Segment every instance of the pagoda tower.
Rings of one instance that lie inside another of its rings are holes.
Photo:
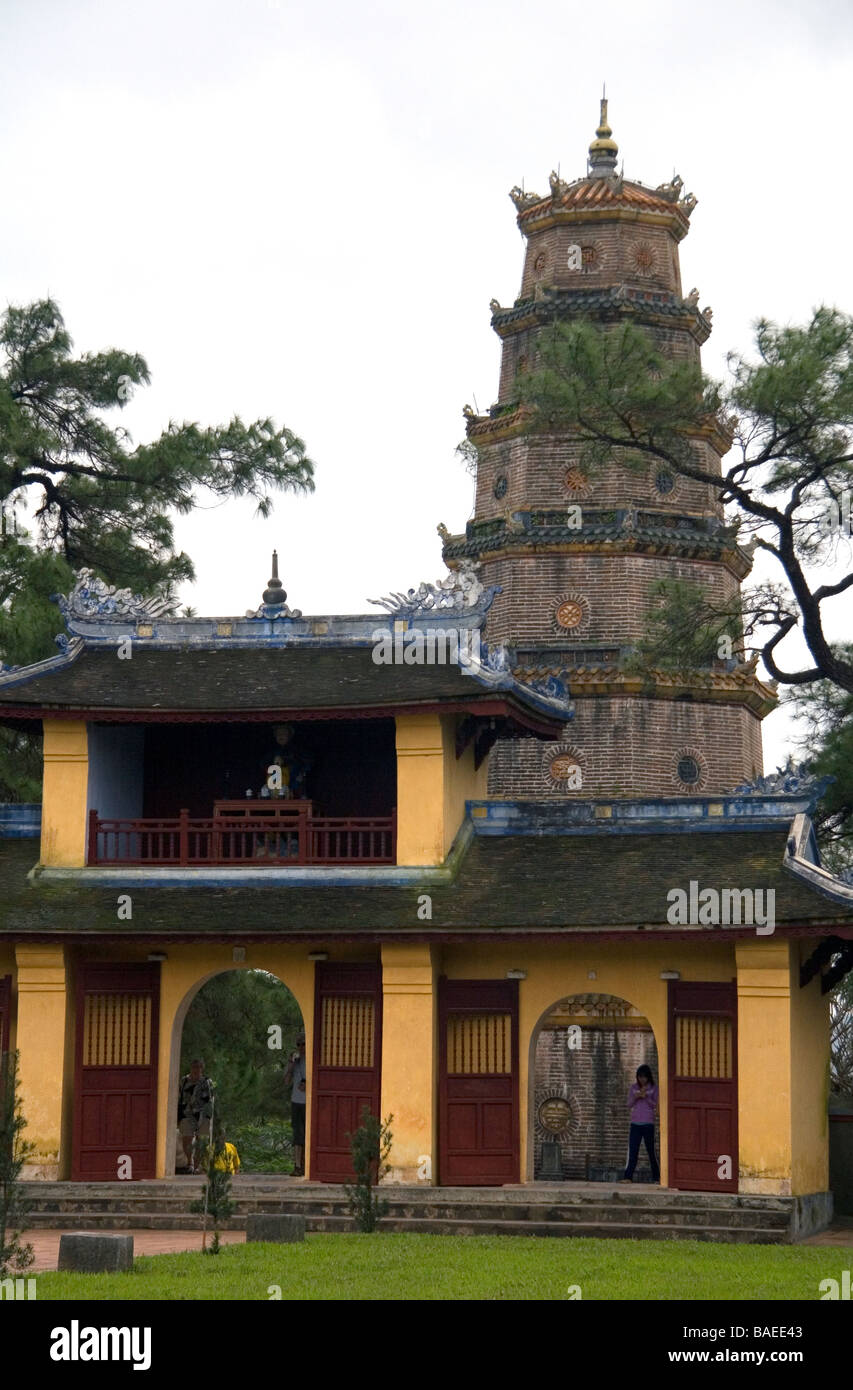
[[[526,242],[520,295],[510,308],[492,301],[492,326],[503,344],[498,401],[484,417],[466,407],[467,432],[478,458],[475,512],[463,535],[444,535],[444,559],[452,568],[466,561],[478,563],[483,584],[500,586],[487,621],[486,641],[507,646],[512,667],[524,681],[568,673],[576,714],[561,744],[542,744],[530,739],[498,743],[491,757],[489,791],[495,797],[641,797],[722,793],[763,773],[760,721],[775,705],[774,691],[739,654],[739,634],[733,634],[733,653],[687,679],[666,669],[633,674],[624,663],[646,631],[653,585],[664,578],[691,581],[722,601],[730,601],[751,569],[751,556],[726,526],[717,488],[678,476],[653,459],[642,472],[613,456],[588,477],[581,464],[581,443],[536,421],[535,412],[518,401],[517,375],[537,361],[537,337],[547,323],[582,317],[607,325],[629,317],[651,333],[660,352],[697,363],[711,329],[711,309],[700,309],[697,289],[683,295],[678,251],[696,202],[677,176],[654,189],[622,177],[603,99],[600,123],[590,148],[587,177],[568,183],[552,172],[548,196],[512,189],[519,228]],[[716,474],[732,441],[721,425],[698,420],[689,442],[705,470]]]

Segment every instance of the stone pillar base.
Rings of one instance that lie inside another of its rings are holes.
[[[382,1181],[382,1186],[389,1185],[415,1185],[428,1188],[435,1185],[433,1176],[425,1177],[425,1171],[431,1171],[431,1163],[427,1165],[422,1163],[416,1166],[393,1166],[390,1171]]]
[[[37,1159],[32,1162],[23,1165],[20,1176],[20,1180],[25,1181],[59,1181],[59,1165],[57,1161],[47,1161],[41,1162]]]
[[[791,1196],[791,1180],[783,1178],[746,1178],[740,1177],[738,1184],[738,1193],[746,1195],[758,1195]]]

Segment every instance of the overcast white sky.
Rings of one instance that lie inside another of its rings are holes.
[[[489,328],[488,300],[517,297],[523,251],[508,190],[516,183],[544,192],[554,166],[567,178],[583,176],[603,79],[626,175],[656,185],[677,170],[700,200],[682,254],[683,281],[714,307],[714,334],[703,355],[707,371],[722,373],[727,349],[747,349],[756,317],[801,321],[819,301],[853,311],[849,142],[853,7],[848,0],[677,0],[592,5],[575,0],[430,0],[430,4],[284,0],[0,0],[4,77],[0,97],[4,176],[0,228],[2,300],[20,303],[53,294],[80,351],[116,346],[145,355],[154,380],[123,412],[123,422],[138,440],[154,437],[174,418],[208,423],[270,415],[302,435],[317,466],[315,494],[279,500],[273,519],[259,522],[248,505],[222,505],[178,522],[177,537],[196,562],[198,580],[182,597],[202,613],[240,613],[259,602],[274,545],[290,603],[307,612],[368,612],[366,600],[442,573],[437,522],[459,531],[472,511],[472,483],[453,451],[463,435],[462,404],[487,408],[497,395],[498,341]],[[787,715],[775,714],[764,724],[766,765],[776,766],[788,735]],[[831,628],[851,631],[851,598]]]

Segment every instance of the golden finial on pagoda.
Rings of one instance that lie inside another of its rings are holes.
[[[589,163],[591,172],[595,173],[608,174],[615,171],[618,152],[618,145],[612,138],[612,130],[608,122],[608,99],[603,94],[600,104],[600,122],[596,132],[596,137],[590,145],[589,150]]]

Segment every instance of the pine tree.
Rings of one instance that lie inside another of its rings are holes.
[[[22,1138],[22,1132],[26,1126],[19,1091],[19,1053],[0,1054],[0,1280],[14,1273],[19,1274],[33,1263],[34,1257],[32,1246],[21,1242],[21,1234],[29,1208],[23,1197],[19,1181],[21,1170],[35,1146]]]
[[[146,596],[171,596],[180,584],[195,577],[191,557],[175,549],[173,517],[190,513],[204,499],[253,498],[260,516],[269,516],[276,492],[313,490],[313,464],[300,437],[268,418],[247,423],[236,416],[223,426],[171,422],[158,439],[134,446],[127,431],[109,420],[109,412],[122,410],[138,388],[150,382],[149,366],[139,354],[113,349],[76,356],[58,304],[49,298],[26,306],[10,306],[0,318],[0,664],[22,665],[54,655],[58,613],[50,595],[70,592],[74,572],[87,566],[106,582]],[[37,797],[38,751],[19,747],[31,737],[0,730],[0,800],[31,800]],[[34,517],[33,535],[16,521],[19,511]]]
[[[361,1126],[349,1136],[356,1183],[344,1185],[350,1210],[359,1230],[366,1233],[374,1231],[378,1223],[388,1212],[389,1203],[376,1195],[376,1187],[390,1170],[389,1157],[392,1145],[392,1133],[390,1127],[394,1117],[390,1114],[382,1123],[365,1105],[362,1110]]]
[[[201,1152],[199,1164],[207,1179],[201,1199],[191,1205],[191,1211],[204,1213],[202,1251],[216,1256],[220,1251],[220,1227],[233,1213],[234,1205],[230,1198],[231,1190],[231,1176],[228,1170],[224,1133],[220,1123],[213,1127],[212,1138],[209,1131],[204,1135],[200,1133],[199,1140]],[[210,1247],[207,1246],[208,1220],[213,1222],[213,1235]]]
[[[560,429],[579,446],[580,465],[593,482],[600,468],[616,460],[629,470],[646,471],[653,460],[680,476],[709,486],[730,511],[729,542],[756,547],[777,564],[779,579],[744,590],[736,614],[713,613],[704,594],[694,596],[695,615],[711,636],[718,619],[730,617],[732,643],[739,648],[741,618],[748,649],[761,656],[770,677],[785,685],[802,686],[823,678],[853,693],[853,662],[842,646],[827,637],[824,607],[853,587],[853,572],[848,563],[853,483],[853,317],[820,306],[805,325],[779,326],[763,319],[756,326],[754,358],[730,354],[727,382],[717,383],[703,376],[697,363],[666,357],[649,331],[628,320],[604,327],[586,320],[554,321],[540,333],[534,369],[518,376],[517,397],[534,408],[534,429]],[[669,622],[658,620],[646,646],[645,657],[654,664],[696,661],[696,644],[684,589],[671,593],[674,611]],[[716,474],[691,444],[690,435],[709,430],[728,436],[734,447]],[[804,639],[810,661],[792,670],[778,654],[779,643],[796,631]],[[809,572],[826,562],[847,564],[847,572],[832,582],[815,584]],[[684,653],[673,655],[673,641],[684,636]]]

